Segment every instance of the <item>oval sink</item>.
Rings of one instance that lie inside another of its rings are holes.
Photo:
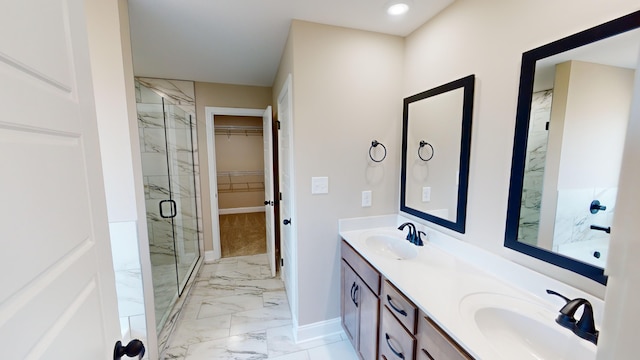
[[[410,243],[402,237],[385,234],[374,234],[366,237],[365,244],[374,251],[379,254],[393,259],[404,260],[415,258],[417,255],[417,250],[416,246]]]
[[[596,346],[589,342],[578,337],[570,331],[555,323],[557,312],[551,311],[538,304],[506,295],[482,293],[466,297],[460,304],[461,314],[464,320],[474,324],[474,328],[489,346],[504,359],[535,360],[551,359],[556,360],[567,360],[578,359],[583,360],[596,359]]]

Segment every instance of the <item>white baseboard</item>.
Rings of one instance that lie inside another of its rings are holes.
[[[247,207],[235,208],[223,209],[219,209],[219,215],[236,214],[244,213],[265,212],[265,207],[263,206],[258,206],[256,207]]]
[[[342,334],[343,330],[341,324],[341,317],[301,326],[294,327],[294,334],[295,342],[299,343],[323,338],[338,334]]]
[[[207,263],[211,263],[215,261],[216,260],[215,258],[214,251],[212,250],[208,251],[205,251],[204,258],[204,262]]]

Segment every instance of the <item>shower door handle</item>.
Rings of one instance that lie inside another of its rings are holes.
[[[175,201],[171,200],[161,200],[159,204],[160,216],[163,218],[174,218],[177,214]],[[163,204],[165,203],[169,203],[170,207],[170,214],[166,217],[163,210]]]

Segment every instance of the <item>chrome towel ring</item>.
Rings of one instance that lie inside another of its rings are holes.
[[[420,145],[417,152],[420,159],[426,162],[432,159],[434,155],[434,150],[433,146],[429,143],[423,140],[421,140],[420,143]],[[426,146],[429,146],[431,149],[431,155],[427,158],[426,159],[422,157],[421,153],[421,149]]]
[[[381,143],[376,140],[373,140],[371,144],[371,146],[369,150],[369,155],[372,161],[377,162],[381,162],[386,158],[387,154],[387,150],[385,146]],[[374,159],[372,152],[373,149],[379,145],[382,146],[383,150],[384,150],[384,154],[382,158],[378,160]]]

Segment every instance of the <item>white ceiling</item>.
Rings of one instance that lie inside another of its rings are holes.
[[[386,7],[390,0],[129,0],[129,9],[134,68],[135,75],[162,78],[245,85],[272,86],[287,38],[291,20],[295,19],[365,30],[401,36],[407,36],[455,0],[408,0],[411,7],[409,13],[395,18],[386,14]]]

